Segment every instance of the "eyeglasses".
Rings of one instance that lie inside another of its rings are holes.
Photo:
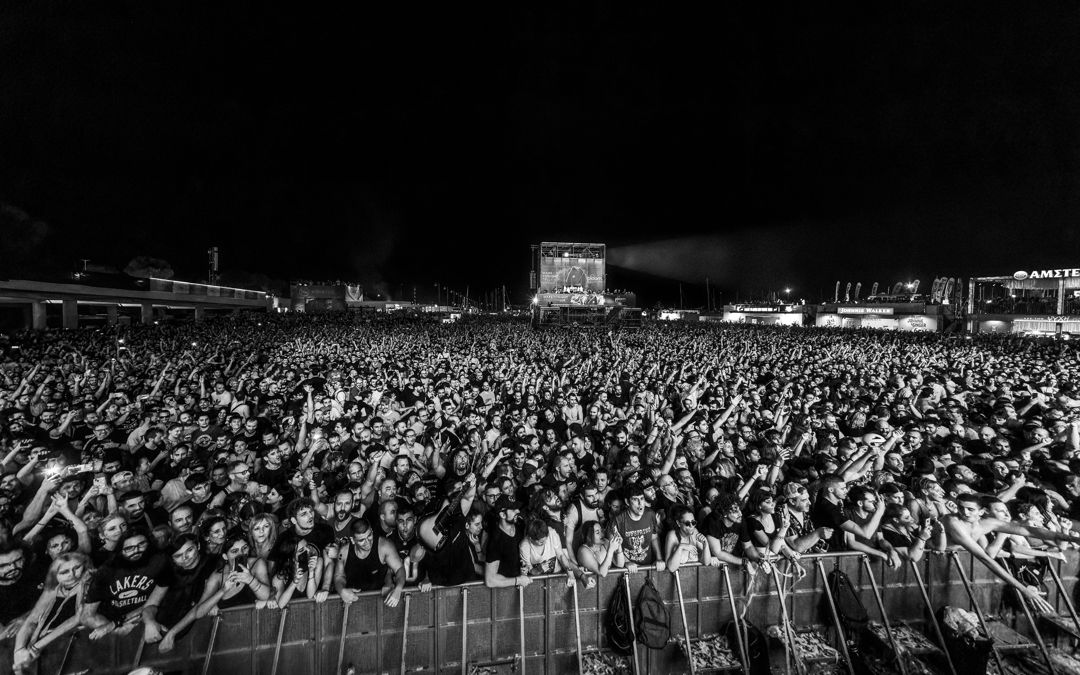
[[[686,520],[688,521],[683,521],[682,520],[681,525],[686,526],[696,526],[697,524],[696,520]]]

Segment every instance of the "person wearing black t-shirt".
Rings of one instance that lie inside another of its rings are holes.
[[[498,516],[498,523],[489,536],[485,550],[485,559],[484,584],[490,588],[495,588],[530,585],[531,579],[522,573],[521,565],[520,544],[524,536],[522,530],[516,524],[521,508],[520,504],[503,495],[496,502],[493,509]]]
[[[153,540],[140,530],[129,530],[121,540],[118,554],[98,571],[87,593],[82,613],[82,624],[91,629],[90,638],[95,641],[111,633],[123,635],[131,631],[139,621],[143,606],[157,587],[169,587],[173,582],[174,576],[168,559],[165,555],[152,550]]]
[[[29,550],[13,542],[0,542],[0,638],[13,637],[21,624],[21,620],[33,607],[42,591],[45,574],[48,566],[32,565]]]
[[[172,650],[176,639],[182,637],[195,619],[194,609],[202,595],[208,579],[214,572],[214,566],[210,559],[201,553],[198,538],[195,534],[184,534],[177,537],[166,552],[170,556],[174,575],[173,583],[161,594],[156,590],[143,608],[142,614],[148,633],[155,630],[161,637],[158,649],[165,654]],[[154,642],[148,637],[147,642]]]
[[[879,500],[873,514],[864,526],[860,526],[845,513],[842,503],[850,489],[842,477],[835,474],[828,474],[822,478],[820,492],[810,514],[812,521],[819,527],[833,528],[833,535],[828,541],[830,551],[840,551],[848,548],[845,542],[845,533],[849,533],[869,539],[878,528],[885,510],[884,500]]]
[[[336,536],[332,527],[325,523],[316,521],[316,511],[313,502],[306,498],[300,498],[293,501],[287,509],[289,527],[279,536],[277,548],[282,548],[284,542],[304,539],[308,544],[318,547],[320,551],[325,553],[327,546],[333,542]]]
[[[750,545],[750,539],[743,522],[743,516],[737,496],[727,493],[721,493],[714,502],[712,511],[703,520],[701,529],[705,534],[712,556],[727,564],[742,565],[748,559],[757,560],[757,549]]]

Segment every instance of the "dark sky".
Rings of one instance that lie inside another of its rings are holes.
[[[741,4],[701,15],[658,3],[645,9],[621,3],[566,3],[569,7],[402,6],[400,14],[303,4],[11,0],[0,4],[0,277],[72,269],[79,257],[122,268],[136,254],[165,258],[183,279],[204,276],[206,247],[219,245],[223,270],[287,278],[337,278],[430,288],[435,281],[475,291],[506,284],[521,297],[525,291],[529,244],[543,240],[603,241],[613,248],[667,240],[662,254],[634,272],[609,269],[609,282],[671,299],[672,279],[684,277],[690,294],[706,273],[730,295],[788,286],[812,300],[838,280],[889,283],[902,279],[1008,273],[1019,268],[1075,266],[1080,262],[1076,218],[1080,210],[1080,13],[1073,3],[960,2]]]

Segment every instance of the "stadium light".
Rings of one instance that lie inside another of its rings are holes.
[[[538,296],[533,296],[532,300],[532,304],[535,305],[537,305],[539,301]]]

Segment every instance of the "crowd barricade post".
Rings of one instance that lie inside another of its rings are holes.
[[[206,652],[203,660],[202,675],[207,675],[209,672],[217,635],[221,620],[221,615],[214,615],[212,626],[210,633],[209,639],[206,644]]]
[[[190,673],[206,672],[239,675],[271,673],[279,630],[282,634],[277,672],[335,672],[339,651],[344,644],[343,664],[353,663],[358,673],[401,671],[402,660],[408,673],[467,673],[471,664],[515,661],[523,653],[529,675],[575,672],[578,655],[573,594],[564,574],[538,577],[525,589],[488,589],[478,582],[458,587],[434,587],[429,593],[407,588],[408,625],[404,598],[397,608],[387,608],[379,592],[365,593],[347,611],[336,596],[321,604],[303,598],[290,603],[287,609],[234,608],[222,611],[216,618],[197,621],[169,654],[161,654],[156,645],[146,645],[141,665]],[[804,555],[799,563],[809,572],[785,598],[796,625],[820,626],[839,623],[826,586],[827,567],[845,569],[859,593],[873,593],[874,579],[880,578],[881,602],[891,620],[923,619],[922,609],[914,610],[910,596],[937,609],[946,604],[980,611],[986,598],[1000,597],[1001,581],[983,572],[969,576],[973,562],[966,552],[951,555],[929,554],[903,574],[864,567],[859,554],[841,553]],[[582,653],[606,647],[605,616],[613,593],[627,593],[632,603],[646,575],[650,575],[673,617],[672,628],[694,639],[716,632],[741,612],[748,588],[745,570],[686,565],[680,570],[685,620],[680,627],[676,580],[670,572],[613,570],[590,590],[579,584],[577,611]],[[42,672],[57,672],[68,650],[67,671],[92,667],[95,675],[126,675],[131,669],[142,634],[141,625],[127,635],[90,641],[86,630],[48,646],[41,657]],[[689,662],[675,644],[655,650],[635,646],[635,673],[689,672]],[[758,585],[746,617],[761,630],[776,622],[780,602],[769,586]],[[1052,598],[1064,612],[1076,583],[1077,552],[1068,551],[1069,561],[1056,570],[1062,586]],[[0,642],[0,663],[11,664],[12,640]],[[941,642],[932,615],[926,631]],[[523,619],[525,650],[521,649]],[[735,624],[743,635],[742,621]],[[524,598],[524,614],[518,613]]]
[[[900,671],[901,675],[907,675],[907,668],[905,660],[905,655],[898,646],[893,633],[891,624],[885,604],[874,575],[868,556],[863,555],[861,559],[872,587],[874,599],[879,611],[881,619],[895,659]]]
[[[1080,637],[1080,617],[1078,617],[1076,609],[1069,592],[1065,588],[1062,578],[1057,568],[1062,564],[1059,560],[1051,560],[1047,566],[1054,583],[1054,592],[1053,596],[1054,600],[1055,609],[1060,615],[1060,605],[1064,604],[1076,630],[1076,634]]]
[[[722,565],[721,569],[733,625],[736,637],[740,647],[738,651],[740,662],[743,668],[743,672],[748,674],[750,670],[747,650],[748,646],[745,630],[740,619],[728,565]]]
[[[934,636],[944,655],[951,675],[958,675],[949,649],[929,596],[928,592],[919,569],[919,563],[912,560],[908,559],[909,566],[912,571],[913,578],[920,592],[927,615],[928,620],[934,631]]]
[[[967,573],[964,568],[964,564],[959,558],[955,551],[950,551],[945,556],[954,563],[960,579],[969,599],[970,605],[978,619],[983,633],[989,637],[993,637],[979,603],[969,581]],[[992,649],[992,653],[998,668],[998,672],[1003,673],[1005,672],[998,650],[995,645]],[[1054,672],[1052,668],[1050,672]]]

